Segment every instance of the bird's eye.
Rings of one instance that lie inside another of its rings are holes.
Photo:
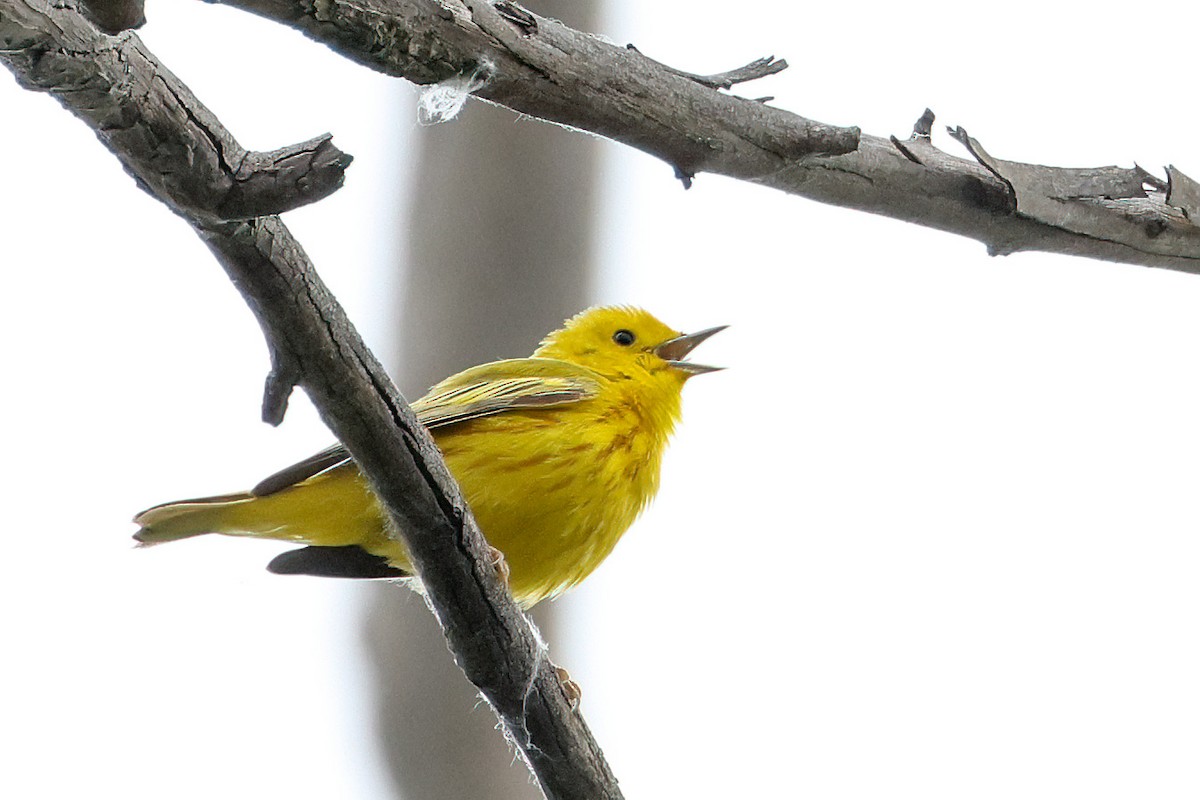
[[[633,344],[636,338],[633,332],[626,329],[620,329],[613,334],[613,341],[619,345],[624,346],[628,346]]]

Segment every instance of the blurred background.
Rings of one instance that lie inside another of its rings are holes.
[[[697,357],[730,369],[690,383],[658,499],[586,585],[537,611],[554,656],[584,688],[582,709],[629,797],[1194,797],[1200,787],[1194,756],[1200,746],[1200,374],[1200,277],[1042,254],[989,259],[980,244],[702,174],[686,193],[666,165],[629,149],[471,100],[454,122],[418,127],[415,88],[351,64],[295,33],[224,7],[150,2],[143,38],[249,148],[269,149],[329,130],[355,159],[344,190],[285,219],[408,397],[471,362],[526,354],[565,317],[600,301],[640,304],[681,330],[729,324]],[[4,287],[5,556],[0,561],[4,656],[0,661],[0,796],[53,799],[118,789],[127,798],[533,798],[539,795],[448,654],[421,600],[401,587],[271,576],[262,567],[284,545],[212,538],[134,551],[130,516],[160,501],[240,489],[329,443],[329,435],[299,395],[279,430],[257,421],[267,350],[240,297],[188,227],[139,190],[85,128],[48,99],[0,78]],[[904,137],[926,105],[939,114],[934,141],[956,153],[941,125],[963,125],[996,157],[1066,166],[1175,166],[1200,178],[1200,112],[1184,96],[1188,66],[1165,33],[1200,23],[1195,5],[995,4],[856,4],[853,16],[776,1],[736,11],[724,3],[563,2],[530,6],[687,71],[716,72],[774,53],[792,69],[741,89],[814,119]]]

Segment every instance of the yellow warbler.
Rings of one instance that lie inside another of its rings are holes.
[[[556,595],[584,579],[602,562],[657,490],[663,449],[680,415],[682,387],[689,377],[718,369],[681,360],[696,346],[722,327],[683,336],[644,311],[626,307],[599,307],[583,312],[546,337],[530,358],[503,360],[470,368],[444,380],[411,405],[420,421],[429,427],[489,543],[506,556],[512,593],[525,607]],[[209,533],[277,539],[310,545],[278,556],[267,568],[279,573],[374,578],[412,576],[411,562],[402,544],[389,536],[381,507],[343,446],[337,445],[266,479],[249,492],[168,503],[137,514],[137,540],[149,545]]]

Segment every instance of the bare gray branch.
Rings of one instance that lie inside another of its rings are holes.
[[[151,194],[167,199],[176,210],[195,220],[238,219],[285,211],[320,199],[341,187],[350,158],[331,144],[329,135],[269,153],[246,151],[174,75],[159,63],[134,34],[103,37],[80,15],[69,9],[51,10],[48,5],[5,0],[0,6],[0,56],[27,89],[48,92],[91,127],[104,144],[118,156],[125,167]]]
[[[522,113],[590,131],[659,156],[687,186],[697,173],[712,172],[754,182],[819,201],[888,216],[976,239],[994,254],[1038,250],[1194,272],[1200,271],[1200,230],[1154,186],[1138,198],[1083,196],[1067,202],[1068,213],[1047,213],[1059,200],[1034,201],[1040,186],[1054,185],[1056,168],[1022,165],[1021,202],[1012,183],[978,162],[944,153],[931,143],[932,113],[918,122],[917,135],[906,141],[859,134],[856,128],[835,128],[750,100],[726,95],[632,50],[612,45],[505,2],[503,14],[485,0],[361,0],[312,4],[295,0],[219,0],[295,27],[346,56],[386,73],[424,84],[485,72],[489,80],[474,94]]]

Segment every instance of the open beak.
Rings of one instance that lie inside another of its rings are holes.
[[[667,341],[654,348],[654,353],[665,361],[672,367],[690,375],[700,374],[717,371],[724,368],[691,363],[682,360],[695,348],[701,343],[715,334],[729,326],[718,326],[690,334],[682,335]]]

